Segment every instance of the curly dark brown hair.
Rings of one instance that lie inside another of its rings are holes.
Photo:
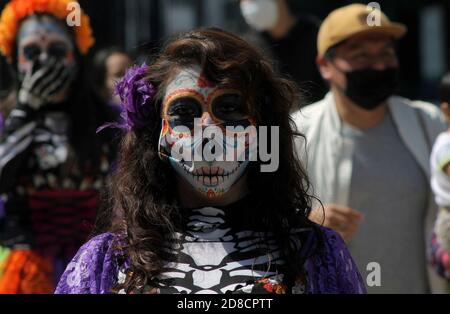
[[[237,36],[216,28],[205,28],[181,34],[168,42],[151,65],[148,74],[148,80],[159,90],[152,105],[155,112],[154,117],[160,117],[161,105],[166,86],[182,67],[201,64],[207,78],[213,83],[237,86],[244,94],[250,112],[256,119],[258,125],[279,126],[279,169],[274,173],[260,173],[260,161],[252,162],[248,170],[248,188],[252,196],[252,204],[259,214],[250,216],[258,226],[275,235],[287,266],[288,277],[293,278],[302,274],[303,264],[308,256],[301,256],[292,245],[290,232],[293,228],[309,227],[320,234],[320,229],[308,219],[311,208],[311,198],[308,194],[309,182],[306,174],[299,161],[294,145],[295,136],[300,136],[290,116],[291,111],[297,108],[300,97],[298,89],[294,83],[282,77],[259,50]],[[173,232],[179,229],[180,216],[176,193],[174,172],[169,165],[158,157],[158,142],[161,126],[161,118],[154,119],[143,129],[135,129],[125,134],[121,146],[117,168],[111,186],[111,194],[116,219],[111,218],[113,210],[107,215],[112,223],[106,225],[106,230],[123,233],[126,246],[126,253],[129,259],[129,274],[122,288],[129,292],[143,286],[163,271],[163,262],[167,256],[161,244],[173,241]]]

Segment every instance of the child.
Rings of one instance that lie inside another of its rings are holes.
[[[431,249],[431,263],[436,269],[438,273],[446,278],[450,281],[450,130],[439,135],[433,147],[430,161],[432,172],[431,185],[435,196],[435,200],[440,208],[435,225]],[[447,120],[450,124],[450,72],[442,80],[440,90],[441,109]]]

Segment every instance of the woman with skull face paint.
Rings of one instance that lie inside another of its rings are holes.
[[[0,191],[6,208],[0,215],[0,293],[52,293],[59,277],[81,243],[85,241],[90,231],[89,226],[93,224],[98,203],[98,192],[104,183],[114,151],[110,144],[111,140],[107,133],[99,137],[94,137],[96,126],[115,118],[105,105],[93,98],[89,88],[85,86],[83,56],[94,43],[87,16],[82,13],[80,26],[68,27],[65,19],[71,11],[67,11],[68,0],[35,0],[23,1],[13,0],[4,8],[0,21],[0,50],[10,63],[18,79],[17,103],[6,119],[4,133],[0,143]]]
[[[289,118],[289,112],[299,99],[295,85],[275,72],[270,63],[259,51],[238,37],[213,27],[185,33],[170,41],[151,65],[132,68],[117,86],[123,105],[122,122],[105,125],[123,128],[124,132],[117,169],[111,187],[115,216],[104,224],[110,226],[83,246],[68,266],[57,287],[56,293],[224,293],[363,293],[364,287],[361,278],[341,238],[335,233],[312,223],[307,217],[311,207],[307,179],[294,153],[293,139],[297,135]],[[254,126],[279,126],[279,168],[273,172],[260,172],[261,161],[235,156],[251,156],[250,144],[254,134],[250,130],[242,150],[225,142],[224,138],[240,138],[244,129]],[[237,159],[223,161],[218,157],[208,161],[207,157],[190,160],[190,156],[212,143],[216,143],[214,155],[221,148]],[[226,131],[225,137],[204,135],[209,127]],[[202,139],[196,138],[197,130],[204,131]]]

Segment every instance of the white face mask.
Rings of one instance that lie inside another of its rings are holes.
[[[279,16],[279,10],[278,5],[276,0],[244,0],[240,2],[241,10],[245,20],[252,27],[258,31],[264,31],[274,27],[278,20]]]

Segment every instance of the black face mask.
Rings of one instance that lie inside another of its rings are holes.
[[[347,97],[351,99],[356,104],[362,108],[368,110],[373,110],[383,103],[388,98],[393,94],[398,84],[399,73],[397,67],[392,67],[384,70],[365,69],[348,72],[345,72],[347,83],[347,88],[343,91]]]

